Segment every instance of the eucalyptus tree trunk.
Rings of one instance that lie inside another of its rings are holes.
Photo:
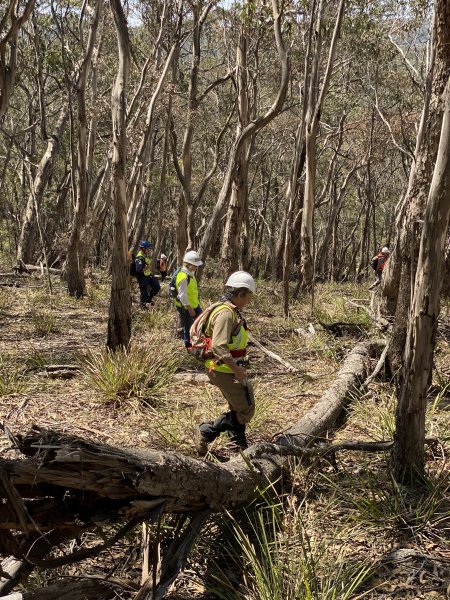
[[[39,163],[31,188],[28,198],[22,222],[20,235],[18,241],[17,260],[26,263],[31,262],[33,258],[35,249],[36,221],[36,214],[35,207],[39,208],[53,170],[54,163],[59,150],[62,136],[68,120],[68,106],[64,104],[52,135],[48,138],[46,150]]]
[[[186,115],[186,123],[181,152],[181,167],[179,163],[175,128],[172,120],[172,148],[174,167],[182,188],[182,192],[178,207],[177,240],[179,261],[187,249],[197,247],[198,238],[195,218],[196,208],[200,203],[209,182],[215,173],[218,165],[218,147],[229,122],[229,118],[224,129],[220,132],[216,142],[216,148],[213,165],[195,191],[193,187],[192,176],[192,145],[194,138],[198,110],[202,102],[213,89],[225,82],[231,77],[231,73],[218,78],[208,85],[203,92],[199,92],[199,82],[202,44],[201,39],[203,28],[209,13],[216,1],[208,0],[191,5],[193,21],[192,30],[193,34],[191,62]],[[182,231],[183,227],[187,231]]]
[[[128,250],[127,206],[125,175],[126,159],[126,92],[130,66],[130,42],[126,20],[120,0],[110,0],[110,4],[113,15],[118,44],[119,61],[117,74],[112,93],[113,151],[112,160],[113,186],[114,223],[112,250],[112,279],[108,326],[107,347],[114,351],[119,348],[127,349],[131,336],[131,309],[130,280],[127,256]]]
[[[226,277],[238,269],[238,250],[241,245],[240,238],[244,215],[248,207],[248,174],[252,143],[251,137],[248,137],[240,147],[235,157],[235,168],[231,188],[231,197],[227,212],[224,236],[224,243],[222,247],[222,261]],[[250,121],[250,116],[248,92],[248,51],[249,39],[248,32],[242,29],[239,36],[236,57],[236,79],[238,95],[238,122],[236,136],[237,140]]]
[[[170,143],[170,119],[167,118],[165,127],[163,148],[162,153],[160,178],[158,192],[156,224],[155,256],[158,257],[161,251],[167,251],[167,249],[163,248],[165,223],[165,209],[169,208],[168,202],[166,201],[167,195],[167,186],[166,182],[167,176],[167,167]],[[171,109],[171,100],[169,100],[169,112]]]
[[[206,227],[199,245],[199,252],[204,261],[208,257],[212,245],[219,228],[219,224],[229,200],[237,159],[242,148],[249,139],[266,126],[281,112],[288,90],[290,69],[288,56],[284,45],[282,33],[282,18],[279,6],[278,0],[272,0],[272,9],[274,24],[274,33],[277,50],[281,66],[281,78],[276,99],[265,115],[253,119],[243,130],[232,146],[222,187],[211,217]]]
[[[297,127],[293,155],[290,168],[290,175],[286,195],[286,205],[277,250],[277,263],[282,262],[283,292],[283,311],[286,318],[289,314],[289,285],[292,268],[292,247],[294,236],[294,224],[296,220],[295,211],[300,218],[303,207],[304,190],[300,181],[306,159],[305,136],[306,120],[308,108],[307,92],[310,88],[310,84],[312,73],[312,48],[313,50],[317,5],[317,1],[313,0],[311,4],[305,60],[304,79],[302,88],[303,92],[302,112],[300,121]]]
[[[402,359],[406,340],[408,315],[411,307],[411,299],[421,235],[422,222],[438,149],[443,110],[443,96],[450,67],[450,0],[436,0],[434,16],[432,42],[432,54],[428,73],[423,112],[416,142],[415,159],[410,174],[407,191],[398,209],[396,221],[396,235],[392,251],[383,273],[381,309],[385,316],[395,315],[394,324],[389,352],[392,371],[401,373]]]
[[[332,199],[325,232],[321,246],[317,253],[317,265],[316,270],[319,275],[324,279],[331,274],[332,269],[329,268],[329,263],[333,264],[334,260],[334,257],[330,251],[332,248],[332,239],[335,226],[343,206],[347,187],[353,175],[358,167],[354,166],[347,174],[340,188],[339,192],[336,196],[335,193],[336,189],[331,195]],[[332,259],[330,262],[330,253],[332,255]]]
[[[187,214],[187,247],[194,248],[196,244],[192,182],[192,144],[197,110],[199,105],[198,92],[198,81],[201,56],[201,38],[203,26],[208,14],[214,4],[210,0],[203,9],[201,3],[192,5],[193,23],[192,53],[188,95],[188,103],[186,119],[187,121],[183,142],[181,155],[183,168],[182,176],[180,180]],[[186,247],[184,248],[179,248],[179,252],[184,254]]]
[[[395,475],[399,481],[410,481],[424,476],[424,457],[425,417],[427,401],[427,391],[432,370],[433,356],[439,313],[439,297],[442,280],[441,273],[444,260],[444,252],[450,217],[450,79],[447,74],[446,94],[438,153],[424,218],[411,312],[409,316],[401,387],[399,395],[396,416],[396,430],[394,438],[393,459]]]
[[[17,42],[20,29],[31,13],[35,4],[35,0],[28,0],[26,1],[21,14],[19,14],[20,6],[20,0],[6,0],[6,5],[0,23],[0,122],[8,107],[9,102],[14,86],[17,67]]]
[[[86,109],[86,88],[101,14],[103,6],[103,0],[96,0],[95,10],[91,24],[85,52],[77,79],[76,88],[78,115],[77,140],[76,184],[76,192],[73,215],[73,221],[67,249],[67,258],[65,268],[65,274],[69,295],[79,298],[83,296],[85,292],[84,263],[81,242],[81,234],[86,222],[88,205],[89,183],[87,168],[87,150],[88,128]]]
[[[142,219],[142,201],[144,197],[144,192],[145,177],[148,172],[150,158],[151,142],[154,136],[155,130],[155,110],[157,101],[163,89],[173,62],[178,51],[179,45],[181,41],[181,35],[182,11],[180,6],[179,8],[180,12],[175,39],[166,58],[164,65],[157,84],[151,98],[147,112],[146,121],[134,162],[130,174],[128,189],[129,202],[128,215],[129,231],[130,235],[134,240],[134,233],[139,227],[139,220]],[[156,68],[159,70],[159,63]]]
[[[308,109],[306,117],[305,145],[306,151],[306,170],[305,191],[300,231],[301,255],[300,267],[301,271],[301,288],[308,290],[312,289],[314,278],[314,236],[313,227],[315,196],[315,189],[317,134],[320,119],[324,103],[328,90],[332,74],[340,30],[344,12],[345,0],[340,0],[328,56],[328,61],[321,89],[318,93],[319,81],[319,65],[322,41],[322,0],[318,12],[318,24],[316,28],[316,51],[308,95]]]

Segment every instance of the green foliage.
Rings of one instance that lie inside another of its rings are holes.
[[[152,343],[147,346],[136,346],[126,351],[120,350],[113,352],[107,350],[99,351],[90,351],[85,359],[84,368],[86,380],[91,387],[99,392],[102,400],[120,402],[131,397],[135,397],[149,402],[161,397],[168,389],[177,366],[177,359],[170,344],[162,345],[154,338]]]
[[[450,486],[449,475],[444,473],[433,478],[429,478],[425,485],[415,489],[397,484],[389,468],[372,469],[369,463],[358,476],[347,475],[344,479],[323,475],[324,479],[328,482],[342,509],[347,511],[353,521],[357,522],[367,528],[373,528],[385,531],[389,529],[393,532],[407,529],[415,536],[423,533],[437,520],[450,517],[450,510],[448,504],[448,494]]]
[[[380,393],[376,396],[369,398],[366,396],[356,399],[352,404],[350,410],[350,417],[352,421],[352,425],[357,428],[366,439],[371,439],[377,441],[389,440],[393,438],[395,427],[395,416],[396,396],[391,392],[385,392],[381,389]]]

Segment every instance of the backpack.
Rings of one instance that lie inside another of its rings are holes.
[[[178,267],[173,274],[169,282],[168,283],[168,293],[170,298],[177,299],[178,296],[178,292],[176,286],[176,278],[180,271],[181,271],[182,267]],[[191,276],[187,275],[188,282],[188,286],[191,278]]]
[[[136,276],[138,275],[136,261],[139,260],[139,262],[143,262],[145,263],[144,259],[141,257],[137,258],[135,254],[131,252],[131,259],[129,268],[129,272],[131,276]]]
[[[213,304],[203,311],[194,321],[190,329],[190,334],[191,346],[190,351],[194,357],[202,361],[215,357],[212,350],[212,338],[206,335],[205,331],[212,313],[218,306],[225,305],[229,306],[231,310],[230,304],[220,301]],[[236,336],[244,322],[245,322],[241,317],[232,333],[232,336]],[[237,311],[233,306],[233,312]]]

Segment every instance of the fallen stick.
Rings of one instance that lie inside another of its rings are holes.
[[[274,360],[278,362],[284,366],[288,371],[293,372],[298,372],[298,369],[282,358],[278,355],[264,347],[258,340],[256,340],[252,334],[249,334],[249,340],[259,349],[265,354]]]
[[[370,376],[365,380],[363,385],[365,386],[376,377],[381,370],[385,362],[386,357],[389,347],[390,339],[386,344],[384,349],[374,370]]]

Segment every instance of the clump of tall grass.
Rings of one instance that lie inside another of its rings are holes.
[[[359,398],[356,395],[349,411],[349,418],[353,427],[360,431],[365,438],[377,441],[382,441],[392,439],[395,431],[395,413],[396,399],[395,394],[384,392],[381,387],[377,396],[369,399],[365,396]]]
[[[177,367],[177,358],[170,344],[159,344],[156,339],[145,346],[133,346],[128,351],[120,350],[113,352],[108,350],[96,351],[90,351],[84,361],[84,370],[86,379],[89,385],[100,393],[101,398],[106,401],[119,401],[133,397],[150,402],[160,397],[166,392],[172,381],[172,377]]]
[[[312,535],[307,526],[309,508],[305,500],[299,505],[292,501],[288,508],[275,496],[265,493],[263,502],[252,510],[242,511],[237,517],[227,513],[222,523],[222,532],[220,542],[222,556],[209,565],[210,580],[206,588],[222,600],[280,600],[349,599],[370,574],[371,570],[367,564],[357,564],[350,555],[351,547],[341,546],[332,554],[325,538],[319,535]]]
[[[21,366],[17,366],[5,361],[3,357],[0,356],[0,397],[4,397],[13,394],[18,394],[26,392],[29,386],[28,382],[24,374],[23,367]]]
[[[34,333],[40,337],[45,337],[50,334],[58,331],[57,322],[57,318],[55,314],[50,310],[44,310],[46,309],[38,310],[36,309],[31,312],[31,319],[34,331]]]
[[[14,302],[14,298],[9,289],[0,289],[0,314],[4,313],[9,310],[13,306]]]

